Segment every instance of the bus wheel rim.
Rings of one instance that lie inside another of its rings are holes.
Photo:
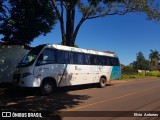
[[[44,87],[44,91],[47,93],[53,92],[52,91],[52,86],[48,84],[47,83]]]

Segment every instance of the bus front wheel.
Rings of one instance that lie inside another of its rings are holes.
[[[41,91],[42,95],[51,95],[55,92],[56,88],[55,84],[51,81],[44,81],[41,86]]]
[[[101,77],[99,83],[99,87],[104,88],[106,85],[106,78],[105,77]]]

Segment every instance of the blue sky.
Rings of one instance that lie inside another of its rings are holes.
[[[150,52],[150,49],[157,50],[160,52],[160,23],[157,23],[153,21],[147,21],[144,15],[135,14],[131,13],[123,16],[108,16],[103,18],[99,18],[86,21],[81,27],[78,34],[76,41],[76,44],[81,48],[93,49],[98,50],[109,50],[114,51],[118,54],[121,63],[127,65],[132,62],[136,59],[136,54],[140,51],[142,52],[147,59]],[[41,36],[35,39],[31,44],[31,46],[35,46],[41,44],[48,43],[57,44],[61,42],[61,36],[59,24],[57,24],[50,34],[49,32],[46,36]]]

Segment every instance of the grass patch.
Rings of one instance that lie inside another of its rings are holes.
[[[121,80],[128,80],[132,79],[145,78],[153,78],[160,77],[160,71],[149,71],[151,72],[147,72],[145,77],[145,73],[139,73],[138,75],[136,74],[125,74],[125,73],[121,75]]]
[[[151,76],[160,77],[160,72],[158,71],[152,71],[146,74],[149,76]]]
[[[149,75],[151,76],[147,75],[148,76],[142,75],[121,75],[121,80],[126,80],[133,79],[146,78],[154,78],[159,76],[153,76]]]

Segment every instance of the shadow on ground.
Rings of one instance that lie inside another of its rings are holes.
[[[50,96],[42,96],[40,93],[39,89],[30,89],[18,88],[10,86],[0,86],[0,105],[1,111],[5,111],[22,112],[33,112],[44,111],[47,117],[51,117],[53,119],[54,116],[55,118],[55,114],[52,114],[56,111],[59,111],[64,109],[71,108],[84,102],[82,101],[90,98],[90,96],[84,95],[80,95],[70,94],[69,90],[70,91],[72,91],[84,89],[89,89],[96,86],[92,85],[86,85],[84,86],[77,86],[66,88],[60,88],[54,95]],[[56,120],[60,120],[63,118],[60,116],[56,115]]]

